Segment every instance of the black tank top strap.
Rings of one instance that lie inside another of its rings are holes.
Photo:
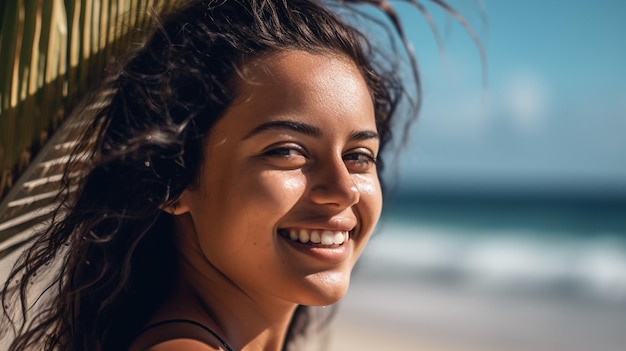
[[[223,348],[227,351],[234,351],[226,342],[223,338],[218,335],[217,333],[206,326],[196,321],[187,319],[168,319],[147,326],[139,333],[142,334],[150,330],[164,325],[182,323],[191,324],[204,330],[211,334],[214,337],[221,343]]]

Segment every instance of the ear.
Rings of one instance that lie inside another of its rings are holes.
[[[178,216],[189,212],[189,207],[186,200],[186,189],[179,197],[176,201],[167,206],[163,206],[161,209],[166,212],[174,216]]]

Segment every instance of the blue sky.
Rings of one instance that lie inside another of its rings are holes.
[[[422,18],[415,12],[400,6],[402,17],[420,61],[424,87],[424,106],[418,123],[413,127],[410,148],[398,158],[403,186],[426,187],[482,187],[498,189],[527,188],[593,192],[626,193],[626,19],[626,1],[593,0],[547,1],[532,0],[522,1],[500,0],[485,1],[488,26],[482,25],[475,1],[449,1],[458,6],[478,32],[486,48],[489,75],[487,105],[482,104],[481,67],[478,52],[468,35],[457,25],[447,26],[442,11],[429,6],[445,38],[445,61],[440,55],[432,35]]]

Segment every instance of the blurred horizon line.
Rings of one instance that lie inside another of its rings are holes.
[[[516,199],[520,201],[569,202],[590,202],[609,203],[626,206],[626,186],[621,187],[610,184],[587,184],[583,186],[564,184],[557,185],[553,184],[512,184],[508,185],[502,184],[453,184],[446,182],[437,183],[431,182],[409,184],[399,183],[388,185],[388,198],[396,200],[410,199],[439,200],[448,200],[479,199],[496,202]]]

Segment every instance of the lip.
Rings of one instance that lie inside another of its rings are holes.
[[[317,260],[336,264],[347,260],[350,255],[352,243],[350,239],[342,245],[327,247],[316,246],[293,241],[280,235],[281,242],[283,242],[291,248]]]

